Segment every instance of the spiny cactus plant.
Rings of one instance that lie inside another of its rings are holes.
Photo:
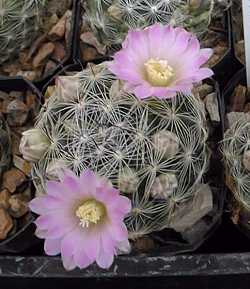
[[[88,1],[83,0],[83,5],[86,12],[89,25],[97,36],[99,41],[108,48],[112,47],[112,45],[118,45],[123,41],[128,30],[132,28],[145,28],[157,22],[164,24],[170,23],[177,26],[182,26],[190,31],[199,34],[206,32],[212,17],[218,13],[218,5],[222,5],[224,7],[229,5],[229,0],[216,1],[212,0],[86,0]]]
[[[206,145],[207,135],[202,107],[198,100],[192,95],[186,96],[179,94],[172,100],[161,100],[157,99],[139,100],[133,95],[124,91],[122,82],[115,78],[104,64],[89,67],[75,76],[70,76],[68,82],[70,88],[67,92],[67,76],[62,79],[63,83],[59,80],[55,91],[41,111],[36,126],[47,138],[50,144],[41,159],[33,167],[33,179],[39,193],[45,193],[45,181],[57,178],[60,174],[60,170],[66,167],[78,174],[88,167],[99,175],[107,177],[122,193],[131,198],[133,206],[132,212],[125,221],[132,239],[163,229],[169,226],[174,209],[178,206],[194,197],[205,173],[209,162],[209,152]],[[72,83],[75,83],[75,89],[72,89]]]
[[[10,156],[10,133],[7,125],[2,115],[0,115],[0,178],[5,169],[7,169],[11,159]]]
[[[47,0],[0,0],[0,64],[4,62],[10,58],[14,56],[22,49],[28,46],[33,41],[36,34],[39,30],[41,18],[41,15],[46,4]]]
[[[227,172],[228,178],[227,183],[233,193],[235,197],[246,209],[250,210],[250,124],[249,119],[246,114],[246,116],[235,122],[230,129],[226,132],[224,141],[223,142],[223,151]]]

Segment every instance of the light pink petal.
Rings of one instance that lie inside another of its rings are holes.
[[[212,56],[213,52],[213,50],[211,49],[202,49],[199,54],[196,60],[194,60],[194,64],[198,67],[199,67],[207,62],[210,57]]]
[[[176,39],[176,32],[174,28],[172,26],[168,25],[167,26],[163,26],[163,38],[158,41],[160,41],[162,42],[159,42],[160,46],[164,47],[165,54],[166,52],[165,48],[173,47],[171,46],[175,44],[174,43]],[[163,41],[161,40],[165,40]]]
[[[100,186],[96,192],[95,197],[97,200],[105,204],[109,205],[113,204],[117,202],[119,198],[120,197],[119,192],[117,189],[108,187],[105,184],[104,186]]]
[[[88,238],[88,231],[80,227],[77,227],[63,238],[61,248],[62,256],[67,256],[65,257],[73,256],[74,260],[74,263],[81,268],[84,268],[90,264],[94,262],[96,257],[99,252],[98,245],[99,247],[98,240],[98,235],[96,235],[96,241],[92,235],[91,239],[93,243],[92,245],[90,242],[90,238]]]
[[[152,88],[149,84],[143,83],[142,85],[138,85],[138,86],[134,88],[134,92],[136,96],[140,99],[143,99],[148,98],[153,95],[152,93],[153,89]]]
[[[128,39],[129,44],[126,49],[130,54],[133,58],[135,61],[144,62],[148,59],[149,59],[150,56],[148,44],[147,32],[143,33],[142,34],[140,30],[136,30],[132,31],[132,30],[128,32],[127,41]],[[140,54],[138,54],[138,51],[140,51]]]
[[[39,216],[35,222],[35,223],[40,230],[46,230],[51,238],[60,238],[69,232],[73,229],[78,225],[78,221],[77,217],[73,216],[71,216],[66,212],[63,210],[56,210],[52,212],[54,213],[49,213],[45,215]]]
[[[61,244],[61,255],[63,262],[64,266],[67,270],[71,270],[75,268],[76,266],[74,259],[74,251],[79,250],[79,248],[76,248],[75,245],[75,241],[72,237],[72,235],[73,234],[69,233],[62,239]]]
[[[72,255],[67,255],[61,254],[63,264],[64,268],[68,271],[70,271],[76,268],[76,265],[74,260],[74,256]]]
[[[48,181],[46,184],[46,193],[51,196],[54,197],[62,199],[68,199],[68,196],[62,192],[66,191],[62,183],[54,181]]]
[[[184,30],[177,34],[177,36],[173,47],[173,51],[175,54],[177,58],[178,56],[178,55],[184,52],[188,46],[190,37],[191,37],[191,34]]]
[[[131,211],[131,203],[130,199],[127,198],[122,196],[119,196],[119,198],[117,198],[115,202],[109,203],[106,205],[108,209],[108,215],[111,217],[109,218],[120,220],[118,221],[123,221],[124,217]]]
[[[200,44],[197,38],[192,36],[189,41],[189,44],[185,52],[188,58],[189,55],[189,58],[196,56],[199,53],[200,49]]]
[[[107,233],[102,235],[102,245],[100,249],[99,253],[96,260],[97,264],[102,268],[107,269],[111,266],[114,260],[114,255],[116,254],[115,243],[109,236]]]
[[[115,255],[116,253],[116,246],[117,242],[114,240],[113,239],[111,235],[110,236],[109,232],[103,232],[101,236],[101,246],[102,250],[103,250],[107,253],[109,253]]]
[[[91,195],[95,194],[96,188],[96,187],[98,184],[98,182],[96,176],[91,170],[87,169],[85,171],[84,170],[80,176],[80,183],[81,187],[80,194],[82,197],[92,196]]]
[[[79,178],[71,171],[69,170],[65,170],[64,173],[62,184],[64,188],[64,193],[69,195],[68,196],[71,198],[75,198],[79,197],[79,193],[81,192],[81,186]]]
[[[124,223],[116,224],[117,223],[112,223],[112,227],[111,225],[108,229],[110,234],[114,240],[120,242],[125,240],[128,239],[128,232],[126,227]]]
[[[159,56],[161,45],[159,45],[160,43],[160,39],[162,39],[163,30],[163,26],[160,24],[158,23],[154,25],[147,28],[148,38],[148,43],[150,51],[150,54],[151,58],[159,57]]]
[[[57,197],[49,195],[46,195],[46,196],[34,198],[29,204],[29,207],[34,213],[39,214],[45,214],[55,209],[65,209],[65,207],[73,206],[72,205],[73,201],[67,200],[69,201],[66,201],[60,198],[60,199]]]
[[[109,269],[113,263],[114,259],[114,255],[110,253],[105,252],[104,250],[100,250],[99,254],[96,261],[99,267],[100,267],[104,269]]]
[[[120,254],[129,254],[131,250],[131,246],[129,240],[127,239],[123,241],[117,243],[117,253]]]
[[[60,254],[61,250],[61,239],[46,239],[44,245],[44,249],[46,254],[52,256],[54,256]]]
[[[43,197],[36,197],[38,198],[34,198],[29,204],[29,207],[31,211],[37,214],[41,214],[46,213],[46,208],[44,203],[45,203],[44,199],[46,198]]]
[[[43,230],[39,228],[36,228],[35,234],[38,238],[42,239],[49,238],[49,235],[47,230]]]
[[[194,79],[197,83],[198,82],[202,80],[210,77],[214,74],[212,70],[208,68],[201,68],[201,70],[200,68],[194,77]]]
[[[96,233],[93,234],[92,232],[87,232],[84,238],[83,239],[82,244],[84,244],[84,251],[87,257],[91,260],[93,260],[92,262],[96,259],[100,249],[101,236],[100,231],[99,233],[96,229]]]
[[[86,268],[93,263],[93,260],[89,259],[87,255],[86,256],[85,251],[83,248],[81,249],[80,250],[75,252],[74,257],[74,262],[80,269],[84,269]]]

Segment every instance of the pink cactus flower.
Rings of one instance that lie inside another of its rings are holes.
[[[47,195],[33,199],[30,204],[31,210],[37,214],[40,215],[35,222],[37,227],[36,234],[39,238],[45,238],[44,248],[47,255],[57,255],[61,253],[64,269],[71,270],[76,267],[85,268],[95,262],[102,268],[108,268],[112,265],[115,255],[119,252],[128,252],[130,248],[128,238],[128,232],[124,222],[124,217],[131,211],[131,203],[129,199],[120,195],[118,191],[106,180],[97,176],[90,170],[85,170],[78,178],[74,173],[69,170],[65,170],[62,175],[60,182],[52,181],[47,181]]]
[[[120,79],[124,81],[127,89],[132,92],[140,99],[151,97],[156,97],[162,99],[172,98],[179,92],[186,94],[190,94],[194,83],[200,82],[202,80],[213,75],[212,69],[200,67],[206,63],[213,53],[211,49],[201,49],[198,39],[193,35],[182,28],[176,28],[169,26],[164,26],[160,24],[155,24],[145,29],[130,31],[129,32],[121,50],[114,55],[114,59],[109,64],[109,69]]]

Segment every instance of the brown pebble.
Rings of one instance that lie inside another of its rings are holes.
[[[3,91],[0,91],[0,100],[2,100],[3,101],[9,97],[9,94]]]
[[[21,171],[19,169],[13,168],[11,170],[7,171],[3,174],[3,188],[9,189],[8,190],[12,193],[14,193],[16,191],[17,187],[21,185],[26,179],[25,174]]]
[[[66,11],[66,12],[59,20],[51,29],[48,34],[49,38],[52,40],[58,40],[64,37],[66,29],[66,23],[67,15],[68,11]]]
[[[19,148],[21,139],[21,135],[13,131],[11,131],[11,144],[12,154],[15,155],[21,155]]]
[[[5,189],[1,191],[0,194],[0,208],[8,209],[9,208],[9,204],[10,194],[8,190],[6,189]]]
[[[15,167],[22,171],[25,175],[29,176],[31,171],[31,164],[27,161],[20,157],[16,155],[14,155],[13,158],[13,162]]]
[[[244,108],[244,112],[250,112],[250,103],[247,103]]]
[[[28,59],[31,59],[39,49],[42,45],[47,40],[47,36],[48,35],[44,34],[42,35],[35,40],[30,48],[28,55]]]
[[[0,240],[2,240],[6,238],[8,234],[11,230],[13,226],[13,221],[9,214],[7,213],[5,209],[1,208],[0,209]]]
[[[29,110],[31,110],[32,114],[32,116],[34,119],[39,112],[40,106],[40,101],[37,96],[30,91],[29,90],[26,94],[25,102]]]
[[[1,112],[5,114],[7,113],[7,109],[9,104],[10,104],[11,100],[10,101],[9,96],[8,94],[8,98],[7,98],[2,102],[1,107]]]
[[[19,55],[19,63],[21,64],[22,70],[30,70],[32,69],[32,65],[29,60],[29,55],[28,57],[29,52],[28,50],[24,50],[20,52]]]
[[[23,92],[21,91],[11,91],[9,94],[9,98],[14,99],[12,100],[17,99],[22,100],[23,98]]]
[[[85,61],[92,61],[98,57],[99,55],[99,54],[95,48],[88,46],[85,44],[86,45],[81,45],[81,51],[82,59]]]
[[[10,102],[7,107],[7,121],[10,126],[21,126],[27,121],[29,110],[25,103],[20,100],[17,99]]]
[[[142,237],[138,239],[137,239],[134,244],[134,247],[138,250],[144,252],[150,251],[151,249],[155,248],[155,244],[154,240],[148,237]]]
[[[55,48],[55,45],[52,43],[51,42],[43,44],[37,53],[33,60],[33,67],[36,68],[37,68],[42,65],[45,60],[52,54]]]
[[[29,210],[28,204],[28,200],[25,199],[22,195],[23,194],[14,194],[16,195],[12,195],[9,200],[10,207],[9,210],[8,209],[10,215],[15,218],[19,218],[25,215]]]
[[[43,74],[44,75],[48,75],[48,74],[56,69],[57,65],[54,61],[50,60],[46,63],[46,64]]]
[[[31,81],[33,81],[38,77],[37,72],[32,70],[26,71],[20,70],[22,71],[17,72],[16,76],[17,75],[18,76],[22,76],[22,77],[27,79]]]
[[[100,43],[96,37],[94,36],[93,32],[86,32],[81,34],[80,38],[82,42],[92,46],[101,54],[105,54],[105,50],[106,50],[104,46],[100,44]]]
[[[244,109],[245,104],[246,100],[247,87],[240,85],[238,85],[235,90],[232,96],[231,103],[231,111],[238,112],[242,112]]]
[[[55,43],[55,49],[52,55],[52,58],[58,61],[62,61],[65,57],[66,56],[66,52],[65,48],[63,44],[59,42],[55,42],[54,45]]]
[[[66,27],[65,36],[65,41],[67,45],[70,43],[70,39],[72,31],[72,11],[68,10],[65,14],[66,14],[66,24],[65,29]]]

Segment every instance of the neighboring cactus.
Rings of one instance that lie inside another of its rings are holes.
[[[214,0],[86,0],[88,1],[83,0],[83,5],[86,11],[89,25],[98,38],[99,42],[109,49],[110,48],[115,45],[119,45],[123,41],[128,30],[132,28],[144,28],[158,22],[165,24],[171,23],[172,25],[181,26],[199,35],[206,32],[212,17],[218,13],[219,5],[224,7],[229,5],[230,0],[224,0],[216,2],[216,6]]]
[[[10,133],[7,125],[2,115],[0,113],[0,178],[5,169],[7,169],[10,163],[11,159],[11,154],[10,137]]]
[[[249,210],[250,210],[250,125],[249,118],[242,118],[235,122],[229,130],[225,134],[225,138],[223,142],[223,151],[225,163],[227,171],[227,184],[231,190],[234,194],[235,198],[239,201],[239,203]]]
[[[60,169],[68,167],[78,174],[86,168],[93,170],[99,175],[107,177],[121,192],[131,198],[133,206],[130,216],[125,220],[130,233],[130,238],[135,238],[151,232],[161,230],[169,226],[174,209],[178,206],[194,197],[209,163],[209,154],[206,143],[207,137],[203,107],[193,95],[186,96],[179,94],[173,99],[169,100],[149,99],[143,101],[128,93],[123,90],[123,84],[111,74],[104,63],[97,66],[90,66],[82,72],[73,77],[80,82],[67,101],[62,92],[62,87],[56,89],[40,113],[36,127],[42,130],[51,143],[48,149],[38,162],[34,164],[33,173],[33,180],[40,194],[45,192],[45,184],[48,179],[56,178],[55,171],[60,176]],[[65,76],[62,83],[67,83]],[[60,85],[60,78],[56,84]],[[53,167],[54,174],[50,174]]]
[[[0,64],[6,61],[10,58],[16,56],[20,50],[30,45],[38,33],[41,22],[41,14],[47,0],[0,0]]]

